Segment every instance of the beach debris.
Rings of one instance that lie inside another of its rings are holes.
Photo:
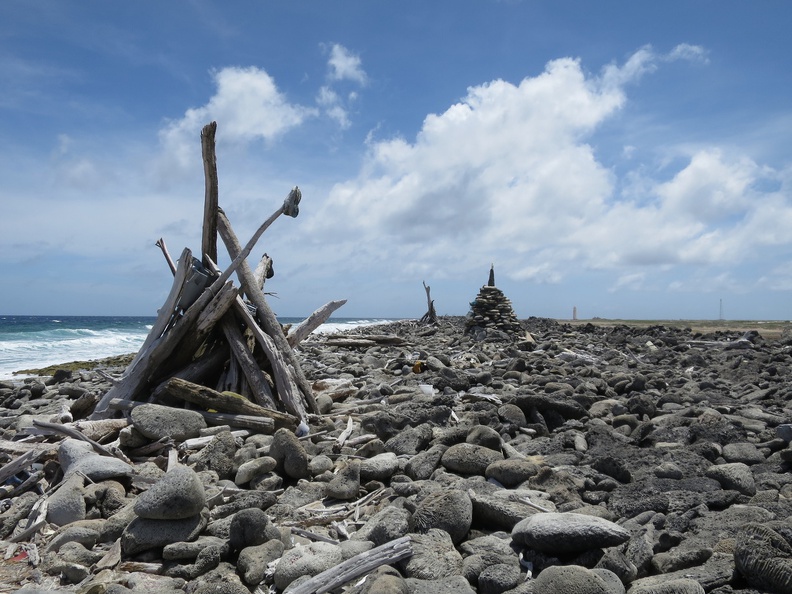
[[[690,591],[736,589],[746,582],[769,592],[786,592],[789,520],[792,513],[790,367],[782,362],[791,343],[755,342],[753,350],[697,347],[689,330],[577,327],[537,318],[521,321],[539,343],[533,352],[518,349],[519,335],[481,341],[465,331],[467,319],[440,317],[434,333],[412,320],[360,328],[342,335],[314,335],[294,349],[322,413],[308,415],[311,431],[304,436],[238,394],[198,386],[176,376],[157,383],[159,403],[114,399],[108,406],[126,419],[62,422],[64,405],[76,404],[85,392],[99,395],[112,388],[107,375],[90,371],[48,386],[42,379],[0,387],[7,407],[0,410],[3,493],[0,497],[0,584],[79,592],[210,591],[219,585],[233,592],[303,592],[395,588],[399,591],[440,586],[462,592],[500,591],[529,580],[566,588],[597,578],[613,592],[645,590],[682,582]],[[98,446],[50,426],[88,433]],[[755,546],[758,534],[773,546]],[[720,338],[733,341],[741,334],[725,333]],[[118,449],[130,463],[111,455]]]
[[[241,246],[226,215],[220,207],[215,150],[216,122],[211,122],[201,132],[205,180],[205,193],[201,258],[195,258],[187,248],[174,264],[163,239],[157,242],[174,276],[173,286],[146,340],[134,359],[95,406],[90,418],[96,420],[111,417],[116,413],[119,401],[146,401],[171,402],[175,398],[198,404],[205,410],[277,418],[277,425],[296,426],[318,411],[312,390],[293,351],[294,347],[346,301],[334,301],[317,310],[289,339],[268,304],[263,291],[264,281],[273,275],[272,259],[265,254],[255,272],[246,261],[248,256],[263,233],[282,215],[297,217],[302,196],[300,189],[295,186],[278,209],[262,224],[245,246]],[[217,265],[217,235],[222,238],[233,262],[222,272]],[[235,273],[241,285],[236,288],[230,278]],[[242,403],[252,401],[246,412]],[[236,397],[220,396],[231,393]]]
[[[434,300],[431,299],[430,292],[430,288],[424,281],[423,284],[426,293],[427,301],[427,311],[420,320],[420,323],[424,325],[436,325],[438,322],[438,317],[434,305]]]

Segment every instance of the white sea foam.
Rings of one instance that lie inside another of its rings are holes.
[[[0,380],[21,379],[26,376],[13,374],[22,369],[33,369],[77,361],[89,361],[138,352],[153,324],[127,325],[120,327],[102,327],[100,318],[96,329],[81,327],[70,328],[61,324],[61,320],[49,318],[45,322],[53,325],[44,330],[28,328],[17,330],[8,326],[0,334]],[[337,333],[360,327],[388,323],[396,320],[390,319],[364,319],[338,318],[330,320],[316,329],[316,333]],[[300,322],[300,318],[283,319],[296,325]],[[9,322],[10,318],[6,317],[0,320]]]
[[[0,379],[10,379],[23,377],[12,373],[21,369],[39,368],[74,361],[93,360],[135,352],[139,349],[145,338],[145,334],[113,330],[60,329],[54,331],[34,332],[10,336],[6,335],[0,339]]]
[[[325,334],[342,332],[354,329],[359,327],[366,326],[380,325],[394,322],[394,319],[349,319],[351,320],[333,321],[326,322],[320,326],[313,332],[319,334]]]

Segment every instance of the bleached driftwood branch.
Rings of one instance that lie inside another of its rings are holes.
[[[340,300],[338,301],[331,301],[315,311],[288,334],[287,341],[292,348],[296,346],[329,318],[333,313],[347,302],[346,300]]]

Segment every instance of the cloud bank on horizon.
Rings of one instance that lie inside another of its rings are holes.
[[[149,119],[149,130],[129,143],[112,134],[51,132],[51,148],[23,147],[4,174],[11,181],[0,193],[4,209],[0,261],[23,279],[14,294],[0,299],[0,313],[85,313],[86,303],[107,313],[154,314],[169,286],[151,242],[162,235],[176,256],[183,246],[199,247],[203,186],[199,134],[203,124],[217,120],[221,203],[243,241],[276,207],[294,183],[303,187],[304,199],[299,219],[279,222],[264,237],[261,251],[276,255],[275,308],[281,315],[305,315],[329,299],[348,298],[348,316],[419,317],[425,307],[421,282],[431,285],[440,313],[462,315],[494,262],[498,279],[520,315],[569,317],[575,304],[585,317],[714,318],[719,298],[735,305],[732,318],[787,318],[792,276],[792,178],[789,157],[761,159],[763,152],[750,149],[755,137],[728,139],[722,135],[663,136],[663,125],[639,100],[644,81],[663,75],[664,79],[705,77],[715,57],[708,47],[689,40],[660,49],[648,44],[635,47],[628,56],[596,65],[576,55],[557,55],[521,78],[491,77],[455,90],[456,98],[398,127],[378,113],[369,114],[372,94],[386,93],[385,76],[367,65],[367,48],[324,39],[313,47],[314,72],[299,81],[283,79],[262,60],[207,67],[201,88],[172,116]],[[33,63],[5,58],[5,69],[16,68],[21,90],[23,79],[51,78],[51,72],[36,72]],[[59,268],[57,288],[45,299],[24,294],[27,286],[38,291],[51,268]],[[6,97],[0,115],[4,120],[23,110],[24,93],[16,99]],[[135,286],[116,287],[123,277]]]

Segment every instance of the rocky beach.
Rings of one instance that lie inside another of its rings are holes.
[[[599,594],[791,593],[792,585],[792,388],[790,381],[792,334],[769,339],[756,332],[695,332],[687,327],[565,324],[543,318],[515,319],[495,287],[483,287],[469,317],[442,317],[433,326],[407,320],[333,335],[312,335],[294,349],[322,414],[310,414],[308,427],[244,425],[242,416],[206,417],[194,406],[165,401],[135,402],[105,421],[86,420],[121,368],[95,368],[0,383],[0,592],[72,591],[86,594],[320,592],[440,594],[484,593]],[[504,307],[500,325],[487,318],[491,298]]]

